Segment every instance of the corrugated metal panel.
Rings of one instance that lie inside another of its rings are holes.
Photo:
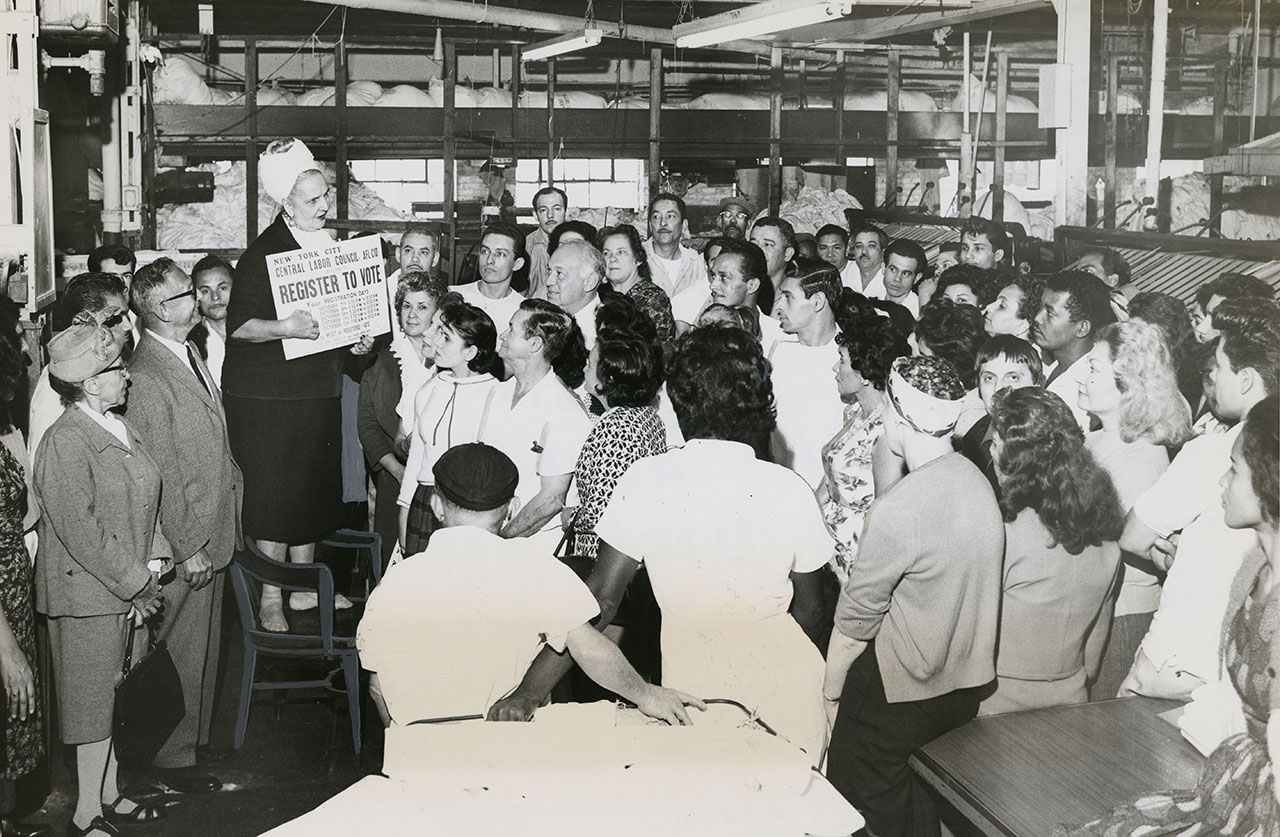
[[[1190,304],[1198,288],[1225,272],[1236,272],[1254,275],[1265,280],[1280,292],[1280,261],[1265,262],[1192,254],[1173,253],[1132,248],[1114,248],[1129,263],[1134,281],[1143,290],[1170,294]]]

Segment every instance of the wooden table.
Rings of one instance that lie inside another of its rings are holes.
[[[911,766],[936,791],[985,834],[1012,837],[1045,837],[1060,823],[1079,823],[1148,791],[1194,787],[1204,759],[1173,726],[1157,715],[1178,705],[1174,702],[1144,698],[1130,698],[976,719],[921,748],[911,760]]]

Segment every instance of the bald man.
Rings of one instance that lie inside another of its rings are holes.
[[[558,306],[574,317],[582,331],[589,351],[594,346],[596,338],[596,314],[601,302],[598,291],[605,275],[605,263],[602,254],[593,246],[585,242],[575,241],[561,244],[551,256],[546,283],[548,301]]]

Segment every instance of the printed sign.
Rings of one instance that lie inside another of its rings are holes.
[[[382,254],[379,237],[370,236],[335,242],[324,248],[291,251],[268,256],[267,265],[278,319],[286,319],[297,310],[308,311],[319,325],[320,337],[315,340],[290,338],[281,340],[286,359],[293,359],[355,344],[364,335],[374,336],[389,332],[391,327]]]

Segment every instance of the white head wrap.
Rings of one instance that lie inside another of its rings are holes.
[[[262,154],[259,159],[258,171],[263,190],[278,203],[282,203],[292,190],[299,176],[305,172],[314,170],[321,171],[320,167],[307,147],[302,141],[294,138],[287,149],[272,151],[279,148],[278,143],[273,143]]]
[[[948,400],[941,399],[917,389],[898,370],[906,363],[920,358],[900,358],[894,362],[890,372],[887,389],[891,404],[908,424],[921,433],[937,437],[942,437],[952,432],[964,406],[964,399]]]

